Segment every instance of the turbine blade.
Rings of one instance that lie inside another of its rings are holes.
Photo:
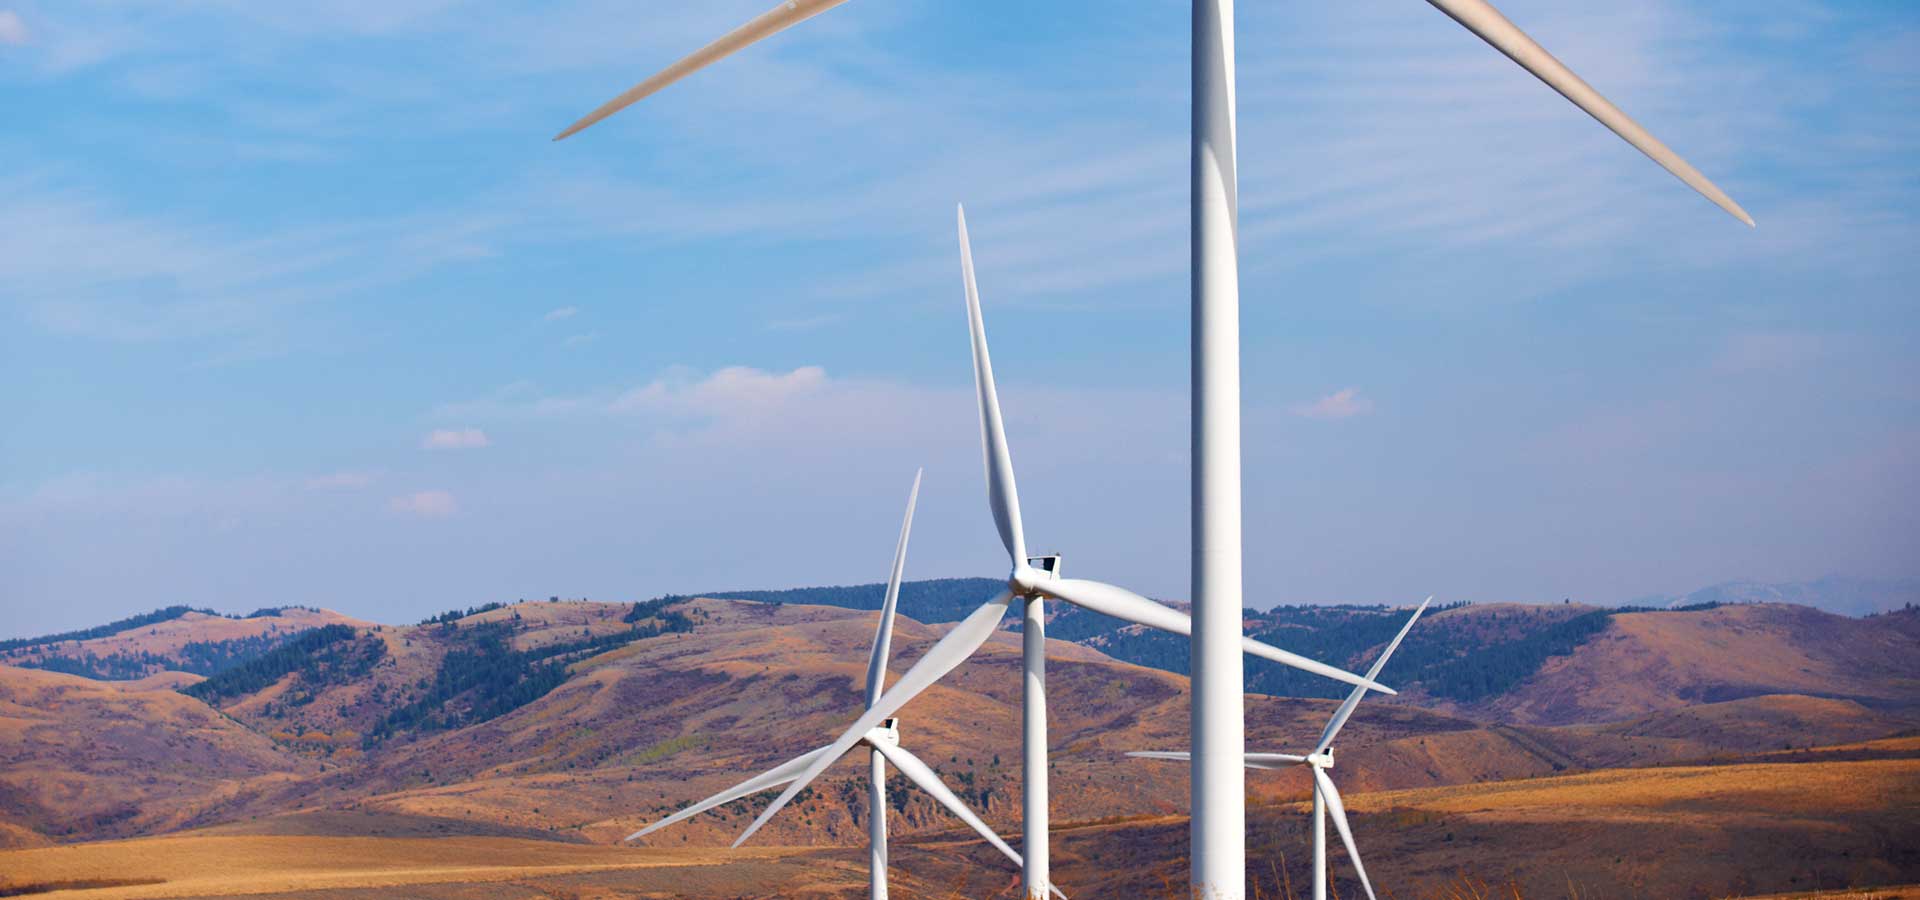
[[[1342,800],[1330,777],[1320,767],[1312,767],[1313,774],[1331,818],[1348,852],[1350,860],[1370,900],[1377,900],[1372,889],[1353,838]]]
[[[1326,752],[1365,694],[1367,688],[1357,687],[1345,700],[1328,723],[1313,753],[1317,754]],[[1374,662],[1367,675],[1370,680],[1376,678],[1388,659],[1397,648],[1434,597],[1429,596],[1416,609],[1401,629]]]
[[[898,539],[867,672],[866,703],[870,707],[884,691],[886,671],[890,654],[890,645],[909,536],[923,469],[916,471]]]
[[[901,747],[876,742],[875,746],[891,763],[917,785],[931,795],[945,808],[968,825],[1018,867],[1024,866],[1021,855],[1009,846],[970,809],[944,785],[937,773],[915,755]]]
[[[1431,4],[1521,66],[1688,185],[1732,215],[1753,227],[1754,219],[1715,184],[1564,65],[1485,0],[1428,0]]]
[[[1181,635],[1191,635],[1192,623],[1189,616],[1125,589],[1104,583],[1081,579],[1050,579],[1034,584],[1034,590],[1044,595],[1129,622]],[[1243,639],[1243,651],[1251,655],[1347,683],[1390,694],[1395,691],[1373,681],[1247,637]]]
[[[691,74],[748,46],[847,1],[843,0],[783,0],[776,7],[690,54],[599,107],[557,135],[553,140],[562,140],[677,82]]]
[[[1016,568],[1026,563],[1027,557],[1017,491],[985,334],[964,210],[961,206],[958,212],[958,229],[976,386],[981,422],[984,463],[991,510],[1004,545],[1010,556],[1011,566]]]
[[[647,826],[627,837],[625,841],[631,841],[665,827],[687,819],[713,808],[790,781],[828,749],[823,747],[781,764],[766,772],[749,779],[677,812],[663,820]]]
[[[781,808],[830,765],[902,706],[966,659],[994,633],[1011,600],[1011,593],[1003,592],[968,615],[931,648],[891,689],[887,691],[808,767],[796,777],[788,787],[733,843],[736,848],[753,835]]]
[[[1245,753],[1245,765],[1250,768],[1267,769],[1277,769],[1295,766],[1306,762],[1306,757],[1293,754],[1265,753]]]
[[[1244,758],[1245,767],[1260,769],[1278,769],[1300,764],[1306,762],[1306,757],[1292,754],[1262,753],[1245,753]],[[1127,752],[1130,757],[1162,760],[1189,761],[1191,757],[1189,752],[1163,751]]]

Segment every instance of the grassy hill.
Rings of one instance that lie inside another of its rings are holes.
[[[645,604],[527,603],[457,611],[410,626],[375,625],[302,610],[297,629],[189,612],[79,642],[157,654],[211,638],[277,634],[275,647],[208,678],[166,672],[132,683],[0,666],[0,847],[158,834],[212,826],[225,837],[452,836],[604,845],[697,798],[825,742],[856,714],[874,613],[849,607],[665,597]],[[1403,698],[1370,698],[1341,737],[1338,776],[1348,793],[1433,791],[1365,810],[1366,828],[1406,828],[1409,859],[1458,859],[1461,847],[1427,846],[1442,821],[1483,848],[1538,847],[1548,861],[1579,852],[1571,806],[1550,826],[1489,820],[1431,797],[1482,797],[1491,809],[1547,809],[1528,793],[1474,793],[1484,786],[1696,767],[1759,766],[1771,778],[1817,771],[1814,763],[1885,763],[1920,756],[1915,730],[1920,616],[1904,611],[1859,621],[1777,604],[1654,612],[1489,605],[1437,610],[1395,659]],[[1079,837],[1091,834],[1138,853],[1156,834],[1184,847],[1185,769],[1126,758],[1127,750],[1183,748],[1189,691],[1183,675],[1112,658],[1135,632],[1061,614],[1049,648],[1057,855],[1086,873],[1111,849]],[[1018,831],[1019,636],[1006,632],[902,712],[902,739],[1005,834]],[[1250,624],[1277,642],[1361,667],[1404,618],[1405,610],[1351,607],[1278,610]],[[756,845],[853,846],[864,840],[866,808],[858,766],[838,765],[756,839]],[[891,792],[901,853],[935,886],[948,865],[978,853],[933,803],[903,783]],[[1887,867],[1808,870],[1914,881],[1912,868],[1884,845],[1912,820],[1850,807],[1835,820],[1781,819],[1826,830],[1818,846],[1887,862]],[[1317,735],[1336,700],[1254,694],[1248,702],[1251,749],[1294,751]],[[1547,647],[1525,676],[1471,703],[1426,689],[1426,680],[1476,657],[1513,658],[1519,645]],[[683,866],[715,857],[758,810],[751,803],[708,813],[647,841]],[[824,849],[791,866],[770,857],[765,874],[834,896],[859,857]],[[1249,794],[1282,838],[1306,787],[1299,772],[1251,777]],[[947,628],[901,618],[895,642],[896,677]],[[1886,804],[1909,797],[1911,768],[1862,766]],[[1606,811],[1667,840],[1680,841],[1686,818]],[[1779,847],[1778,805],[1756,807],[1754,852]],[[1764,867],[1754,889],[1794,889],[1786,869]],[[1135,876],[1178,869],[1178,858],[1147,855]],[[1646,796],[1693,783],[1745,798],[1747,789],[1711,780],[1674,782]],[[1652,885],[1670,864],[1618,864]],[[982,856],[972,877],[1007,875],[1002,865]],[[1139,885],[1086,881],[1087,890],[1146,890]],[[23,645],[12,652],[56,651],[68,641]]]

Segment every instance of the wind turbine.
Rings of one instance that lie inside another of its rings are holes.
[[[1370,900],[1376,900],[1356,846],[1340,795],[1327,771],[1334,766],[1333,742],[1367,691],[1365,686],[1354,689],[1331,717],[1313,751],[1306,755],[1271,753],[1246,753],[1244,759],[1245,768],[1268,770],[1307,765],[1313,778],[1313,900],[1327,900],[1326,824],[1329,809],[1356,872]],[[1369,670],[1366,678],[1374,679],[1434,598],[1428,597],[1415,610],[1394,638],[1382,651]],[[1191,759],[1187,752],[1146,751],[1128,753],[1132,757],[1184,761]]]
[[[1237,223],[1237,144],[1233,0],[1192,0],[1190,174],[1191,283],[1192,651],[1192,892],[1216,900],[1241,900],[1245,892],[1244,727],[1244,673],[1240,656],[1242,595],[1239,314]],[[1689,186],[1751,227],[1753,219],[1717,186],[1581,79],[1485,0],[1427,0],[1434,6],[1551,87]],[[783,0],[773,8],[607,102],[554,138],[565,138],[735,52],[847,0]]]
[[[1059,557],[1028,557],[1014,476],[989,356],[964,215],[960,209],[958,223],[965,294],[982,431],[983,454],[990,507],[1011,566],[1007,590],[983,604],[940,640],[834,744],[822,750],[734,844],[745,841],[813,778],[909,700],[965,660],[987,640],[1016,597],[1024,604],[1023,668],[1023,877],[1027,898],[1040,897],[1052,888],[1049,871],[1046,709],[1044,695],[1044,600],[1055,599],[1129,622],[1185,635],[1193,632],[1190,617],[1125,589],[1095,581],[1060,578]],[[1284,665],[1391,694],[1391,689],[1328,665],[1243,637],[1243,651]]]
[[[1018,866],[1023,859],[947,788],[932,768],[900,744],[897,719],[888,717],[862,735],[859,741],[870,748],[870,802],[869,821],[871,896],[876,900],[885,900],[887,893],[887,821],[886,766],[889,762]],[[883,694],[899,590],[921,475],[916,472],[897,543],[868,665],[865,690],[866,704],[870,710]],[[830,747],[823,747],[795,758],[688,807],[625,838],[631,841],[713,808],[786,783],[820,760],[829,763],[839,759],[843,753],[829,753]]]

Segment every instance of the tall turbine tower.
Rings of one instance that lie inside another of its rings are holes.
[[[1326,829],[1329,811],[1348,852],[1349,858],[1370,900],[1377,900],[1360,858],[1339,793],[1327,771],[1334,766],[1333,743],[1367,691],[1362,685],[1353,690],[1331,717],[1314,749],[1307,755],[1272,753],[1247,753],[1244,758],[1245,767],[1253,769],[1278,769],[1296,766],[1309,766],[1313,785],[1312,804],[1313,900],[1327,900],[1328,872]],[[1400,630],[1381,652],[1368,672],[1368,679],[1375,678],[1433,599],[1429,596],[1414,611]],[[1191,754],[1184,752],[1146,751],[1127,754],[1139,758],[1188,761]]]
[[[1239,654],[1242,577],[1237,211],[1237,149],[1232,0],[1192,0],[1192,96],[1190,183],[1192,366],[1191,452],[1193,757],[1192,764],[1192,891],[1210,900],[1241,900],[1245,895],[1244,724],[1244,674]],[[1546,51],[1485,0],[1427,0],[1434,6],[1554,89],[1701,194],[1750,226],[1754,220],[1719,188]],[[774,8],[615,97],[555,137],[563,139],[713,63],[847,0],[784,0]]]
[[[942,638],[831,745],[794,762],[780,776],[789,785],[735,841],[744,842],[843,753],[870,737],[894,712],[974,653],[992,634],[1015,598],[1023,602],[1026,630],[1023,636],[1023,879],[1029,900],[1053,890],[1048,863],[1048,811],[1046,713],[1044,686],[1044,602],[1052,598],[1132,623],[1184,635],[1192,633],[1191,619],[1181,613],[1125,589],[1093,580],[1060,578],[1058,557],[1028,557],[1012,462],[998,400],[962,212],[959,219],[963,273],[979,412],[989,507],[1010,563],[1006,589],[967,616]],[[1245,637],[1239,649],[1265,659],[1369,689],[1393,693],[1373,681]]]

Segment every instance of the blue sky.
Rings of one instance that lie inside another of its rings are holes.
[[[952,208],[966,201],[1032,545],[1064,551],[1072,571],[1174,599],[1187,594],[1186,4],[852,2],[560,145],[547,137],[619,90],[760,10],[766,0],[502,5],[443,0],[301,4],[0,1],[0,571],[1,633],[45,632],[173,602],[231,609],[309,603],[391,621],[483,601],[555,595],[631,600],[670,591],[871,581],[882,577],[914,467],[928,468],[910,576],[994,574],[1004,566],[983,500]],[[1630,0],[1608,5],[1508,0],[1504,11],[1743,202],[1761,227],[1739,226],[1422,2],[1244,4],[1239,13],[1249,602],[1626,599],[1737,577],[1920,576],[1920,262],[1920,10],[1906,2]]]

